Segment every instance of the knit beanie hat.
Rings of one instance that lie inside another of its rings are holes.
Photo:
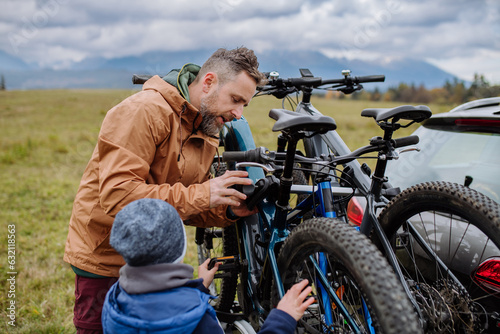
[[[164,200],[145,198],[130,203],[123,208],[116,216],[112,227],[110,239],[110,245],[123,257],[127,264],[134,266],[143,266],[162,263],[179,263],[184,258],[187,244],[185,231],[183,223],[176,210]]]

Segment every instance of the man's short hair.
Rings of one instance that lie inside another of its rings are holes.
[[[219,83],[223,85],[227,82],[233,80],[240,72],[244,71],[252,78],[253,78],[258,86],[264,85],[266,80],[265,76],[258,70],[259,63],[258,63],[257,58],[253,51],[245,47],[241,47],[230,50],[220,48],[212,54],[202,66],[198,74],[197,79],[202,78],[207,72],[215,72],[218,77]]]

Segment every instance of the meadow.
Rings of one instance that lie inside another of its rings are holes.
[[[0,292],[1,322],[0,331],[16,333],[75,333],[72,323],[74,294],[74,274],[68,265],[62,260],[73,200],[82,174],[94,147],[101,123],[108,109],[135,92],[126,90],[40,90],[36,91],[0,91],[0,220],[1,224],[0,237],[0,279],[3,287]],[[367,144],[369,138],[380,134],[380,130],[371,119],[359,117],[361,110],[368,107],[390,107],[398,105],[392,102],[355,101],[347,99],[337,100],[314,97],[313,104],[325,114],[334,117],[337,122],[339,132],[350,148],[355,148]],[[275,147],[277,133],[270,132],[273,122],[267,115],[270,108],[281,108],[281,101],[271,97],[260,97],[254,99],[244,114],[250,124],[257,146]],[[196,252],[193,241],[185,261],[196,266]],[[446,111],[450,106],[429,105],[434,113]],[[411,133],[417,126],[400,131],[399,136]],[[189,240],[193,240],[194,228],[188,227]]]

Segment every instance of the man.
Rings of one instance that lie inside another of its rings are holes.
[[[258,85],[263,81],[263,76],[258,70],[258,62],[253,52],[245,47],[232,50],[219,49],[200,67],[189,63],[180,70],[174,70],[163,78],[155,76],[145,83],[142,91],[131,96],[110,110],[103,121],[96,147],[84,173],[74,203],[65,250],[64,260],[70,264],[75,272],[75,294],[74,323],[79,333],[101,333],[101,311],[107,290],[118,279],[120,267],[125,264],[124,260],[109,244],[110,233],[115,215],[128,203],[141,198],[154,198],[163,200],[173,205],[185,223],[198,226],[227,226],[237,218],[252,214],[243,203],[246,196],[230,187],[237,184],[242,185],[251,183],[246,172],[232,171],[213,179],[209,179],[209,170],[218,145],[218,133],[225,122],[240,118],[244,107],[248,105]]]

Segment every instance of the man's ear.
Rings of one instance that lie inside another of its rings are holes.
[[[207,73],[206,73],[202,80],[202,89],[204,93],[208,93],[211,89],[217,85],[218,81],[217,74],[213,72],[209,72]]]

